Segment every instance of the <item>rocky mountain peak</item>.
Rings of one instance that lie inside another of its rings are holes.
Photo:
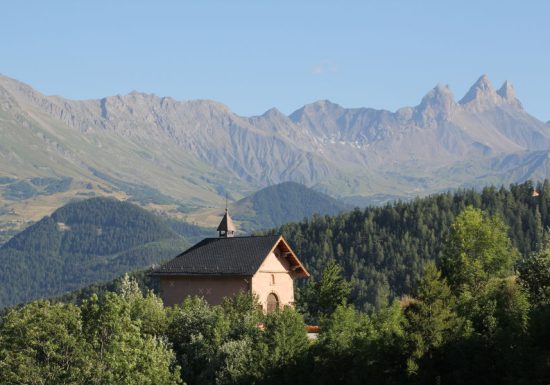
[[[487,91],[494,90],[492,83],[489,78],[486,74],[482,74],[474,84],[473,87],[483,90]]]
[[[517,99],[515,91],[513,86],[511,82],[507,80],[506,80],[501,87],[497,92],[497,93],[503,100],[505,102],[520,108],[522,107],[520,101]]]
[[[516,96],[515,91],[511,82],[507,80],[506,80],[501,87],[497,92],[497,94],[506,99],[514,98],[515,100]]]
[[[274,107],[264,112],[261,116],[265,118],[274,118],[276,119],[287,118],[281,111]]]
[[[341,106],[328,100],[321,100],[308,104],[297,110],[292,113],[289,117],[292,121],[296,123],[301,121],[305,118],[311,116],[317,116],[336,115],[344,111],[344,108]]]
[[[453,94],[448,85],[439,84],[428,92],[423,98],[420,104],[415,108],[415,116],[416,120],[420,119],[424,122],[435,119],[437,120],[446,119],[453,111],[456,105]]]
[[[464,105],[469,105],[477,110],[484,109],[490,105],[498,104],[499,100],[497,93],[487,75],[484,74],[475,82],[463,98],[459,102],[459,104]]]
[[[10,78],[5,76],[0,76],[0,86],[4,89],[6,93],[9,93],[11,97],[18,101],[27,100],[32,100],[35,102],[42,103],[45,97],[40,93],[36,91],[30,86],[26,84],[15,79]]]
[[[327,112],[341,109],[343,108],[339,105],[330,101],[331,100],[320,100],[313,103],[309,104],[305,106],[306,110],[318,112]]]
[[[276,108],[271,108],[259,116],[255,116],[248,118],[251,123],[259,128],[264,129],[268,131],[281,132],[287,132],[289,126],[293,124],[288,117]]]
[[[438,84],[424,96],[422,100],[420,105],[431,105],[444,106],[450,103],[454,103],[454,96],[448,85]]]

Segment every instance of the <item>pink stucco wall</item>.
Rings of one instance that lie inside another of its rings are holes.
[[[165,306],[171,306],[177,304],[182,303],[186,297],[195,295],[204,297],[209,303],[214,305],[222,303],[224,297],[233,296],[241,291],[246,292],[250,292],[250,287],[251,277],[238,277],[216,276],[211,277],[205,276],[201,277],[185,276],[165,276],[160,278],[161,297]]]
[[[269,293],[273,293],[278,297],[280,307],[294,304],[294,290],[293,279],[289,270],[289,262],[282,257],[278,257],[272,251],[264,261],[257,272],[252,278],[252,291],[257,296],[265,311]]]

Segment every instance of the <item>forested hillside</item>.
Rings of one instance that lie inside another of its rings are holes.
[[[410,293],[421,274],[425,260],[440,260],[443,250],[443,243],[449,228],[458,213],[468,206],[477,207],[499,216],[508,226],[508,233],[514,245],[524,257],[539,249],[546,230],[550,225],[550,181],[539,184],[529,182],[504,188],[488,187],[481,191],[465,190],[440,194],[407,202],[398,202],[379,207],[371,207],[334,216],[316,216],[312,219],[285,225],[270,233],[283,233],[315,279],[330,260],[334,259],[343,267],[345,277],[351,280],[352,286],[350,301],[360,309],[371,311],[388,303],[404,294]],[[106,286],[97,285],[67,297],[78,302],[91,292],[104,291]],[[188,226],[178,227],[176,222],[173,226],[182,232]],[[298,279],[297,284],[302,287],[306,282]],[[534,189],[539,192],[540,196],[532,197]],[[143,284],[152,288],[152,280]],[[198,229],[194,228],[198,235],[203,235]],[[144,279],[141,274],[140,283]]]
[[[299,221],[305,218],[309,218],[315,214],[336,215],[344,211],[348,211],[352,208],[325,194],[321,193],[295,182],[286,182],[264,188],[248,197],[244,198],[232,205],[231,210],[233,218],[238,221],[245,221],[248,228],[253,229],[266,229],[282,225],[289,222]],[[247,232],[247,228],[239,228],[240,232]]]
[[[151,290],[144,296],[137,283],[128,278],[83,290],[64,299],[75,303],[37,301],[18,308],[8,309],[0,317],[0,382],[26,384],[38,379],[51,378],[53,383],[124,383],[208,385],[343,384],[547,384],[550,379],[550,237],[542,231],[548,225],[549,181],[537,187],[537,197],[530,183],[500,189],[488,188],[481,192],[462,191],[330,217],[321,217],[282,228],[315,274],[301,291],[296,309],[290,307],[265,315],[250,296],[242,295],[213,307],[202,298],[187,298],[182,305],[166,308]],[[307,341],[305,321],[319,323],[320,331],[317,340]],[[134,276],[150,286],[153,282],[142,273]],[[65,215],[68,223],[80,216]],[[401,283],[398,277],[409,277]]]
[[[74,290],[92,283],[111,280],[126,272],[142,268],[177,254],[187,247],[188,243],[161,219],[132,204],[105,198],[95,198],[68,204],[14,237],[0,248],[0,307],[40,297],[47,297]]]
[[[321,269],[329,259],[334,258],[343,267],[346,277],[350,278],[353,285],[352,300],[359,308],[368,309],[379,307],[394,298],[411,292],[415,282],[420,276],[424,261],[441,259],[443,241],[456,215],[466,207],[471,206],[485,210],[489,213],[500,216],[509,227],[509,237],[523,256],[535,250],[542,240],[544,231],[550,224],[550,181],[535,186],[530,182],[503,188],[488,187],[479,192],[468,190],[439,194],[406,202],[391,203],[381,207],[371,207],[334,216],[317,216],[310,220],[285,225],[274,231],[284,235],[313,275],[318,276]],[[540,192],[539,196],[533,197],[533,188]]]
[[[309,281],[306,291],[313,295],[302,296],[297,308],[289,307],[265,314],[250,295],[239,295],[213,307],[200,297],[187,297],[181,305],[166,308],[153,292],[142,293],[135,281],[125,277],[107,292],[89,296],[78,304],[38,301],[8,310],[0,316],[0,383],[19,384],[50,383],[88,384],[221,385],[277,385],[428,384],[466,385],[519,384],[547,385],[550,378],[550,239],[546,239],[542,249],[521,260],[506,232],[507,227],[499,217],[468,206],[448,228],[440,263],[427,262],[409,295],[367,314],[346,303],[350,287],[334,260],[324,268],[320,276]],[[321,326],[317,339],[308,341],[304,317],[314,316]]]

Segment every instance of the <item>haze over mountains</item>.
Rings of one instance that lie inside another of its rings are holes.
[[[73,198],[102,195],[130,198],[144,206],[176,216],[207,207],[222,207],[226,192],[231,199],[238,199],[266,186],[287,181],[298,182],[354,204],[410,197],[463,186],[507,183],[550,177],[550,124],[539,121],[524,110],[510,82],[506,82],[497,91],[486,76],[482,76],[458,102],[448,86],[438,85],[424,96],[417,106],[402,108],[395,112],[365,108],[348,109],[328,101],[320,101],[304,106],[288,116],[275,109],[254,117],[240,117],[218,102],[201,100],[184,102],[137,92],[95,100],[76,101],[54,96],[45,96],[22,83],[6,77],[0,77],[0,174],[0,221],[16,228],[23,227],[26,220],[37,220]]]

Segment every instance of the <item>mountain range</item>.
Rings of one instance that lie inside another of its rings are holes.
[[[464,97],[457,102],[448,86],[438,85],[427,93],[417,106],[402,108],[394,112],[367,108],[348,109],[326,100],[306,105],[287,116],[274,108],[259,116],[240,117],[223,104],[207,100],[185,101],[136,92],[94,100],[70,100],[56,96],[45,96],[28,85],[7,77],[0,77],[0,221],[5,238],[73,199],[104,195],[131,200],[149,209],[180,219],[212,207],[222,208],[225,197],[235,201],[264,187],[286,181],[298,182],[354,205],[382,202],[398,198],[402,199],[460,187],[475,187],[488,184],[503,184],[550,177],[550,126],[525,112],[508,80],[497,91],[485,75],[476,81]]]

